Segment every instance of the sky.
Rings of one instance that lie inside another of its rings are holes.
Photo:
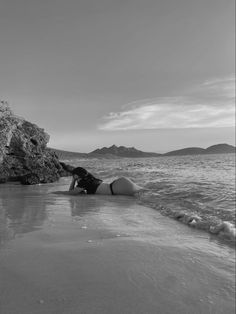
[[[122,145],[152,152],[165,152],[186,147],[206,147],[219,143],[235,144],[235,15],[234,0],[65,0],[0,0],[0,99],[8,101],[14,113],[42,127],[51,136],[48,146],[71,151],[86,152],[105,146]]]

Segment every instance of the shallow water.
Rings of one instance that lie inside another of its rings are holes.
[[[236,232],[235,231],[235,154],[218,154],[216,155],[175,156],[171,157],[149,158],[141,158],[133,159],[125,158],[112,160],[108,159],[73,160],[67,162],[77,166],[81,166],[86,168],[96,176],[110,182],[120,176],[126,176],[132,179],[136,183],[150,190],[139,195],[139,202],[144,205],[158,210],[164,215],[173,217],[188,225],[211,232],[231,241],[235,241]]]

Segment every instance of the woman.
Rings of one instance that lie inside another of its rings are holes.
[[[137,192],[143,189],[142,187],[138,186],[129,179],[125,177],[118,178],[111,183],[107,183],[103,182],[103,180],[96,178],[90,173],[85,169],[81,167],[76,167],[78,168],[73,169],[72,174],[73,178],[69,188],[70,194],[77,194],[84,193],[89,194],[112,195],[133,195]]]

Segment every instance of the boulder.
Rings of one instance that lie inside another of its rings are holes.
[[[0,184],[9,181],[19,181],[23,184],[31,184],[53,182],[57,180],[62,176],[71,175],[66,166],[67,165],[62,165],[55,153],[47,149],[47,144],[50,137],[43,129],[32,123],[20,117],[14,115],[6,102],[2,101],[0,103]]]

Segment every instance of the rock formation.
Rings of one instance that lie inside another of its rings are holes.
[[[32,184],[52,182],[58,180],[61,176],[65,176],[70,174],[67,170],[66,165],[60,163],[56,154],[46,148],[50,136],[40,127],[14,115],[8,105],[6,101],[1,101],[0,104],[0,183],[3,183],[7,181],[19,181],[23,184]]]

